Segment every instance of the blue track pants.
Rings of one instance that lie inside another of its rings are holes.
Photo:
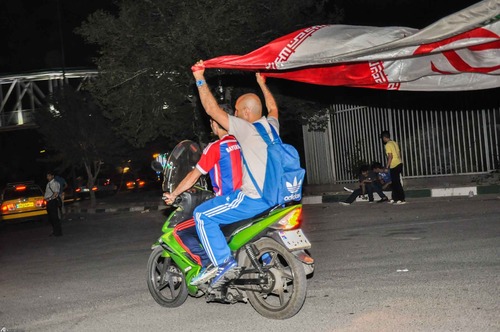
[[[198,234],[201,241],[212,263],[217,266],[221,264],[232,254],[227,244],[223,233],[221,230],[221,225],[226,225],[255,216],[270,208],[269,204],[262,199],[254,199],[247,196],[238,190],[231,194],[216,197],[198,206],[194,211],[194,217]]]

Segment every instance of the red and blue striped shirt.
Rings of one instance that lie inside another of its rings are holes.
[[[230,135],[225,135],[220,139],[211,143],[205,148],[201,157],[196,166],[199,171],[203,174],[209,173],[214,191],[217,196],[229,194],[240,188],[242,183],[242,168],[241,149],[236,139]]]

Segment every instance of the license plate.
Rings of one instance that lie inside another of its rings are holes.
[[[311,247],[311,245],[301,229],[286,231],[279,231],[279,235],[284,244],[288,249],[293,250],[306,249]]]
[[[26,202],[24,203],[20,203],[16,204],[16,206],[19,210],[21,208],[34,207],[34,203],[32,202]]]

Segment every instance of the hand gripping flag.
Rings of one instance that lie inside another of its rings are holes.
[[[500,0],[485,0],[444,18],[421,30],[404,27],[375,27],[344,25],[318,25],[299,30],[277,39],[254,51],[243,56],[231,55],[218,57],[204,61],[206,68],[218,68],[262,71],[264,76],[286,79],[320,85],[361,87],[391,90],[444,91],[476,90],[500,87]]]

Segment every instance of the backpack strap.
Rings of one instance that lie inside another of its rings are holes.
[[[268,124],[271,129],[271,130],[274,140],[271,140],[268,133],[263,124],[259,123],[253,123],[253,124],[267,145],[269,145],[277,143],[281,143],[281,141],[280,137],[274,127],[268,122]]]
[[[269,124],[272,133],[274,138],[275,138],[275,142],[276,141],[278,140],[281,144],[282,143],[281,138],[277,132],[273,125]]]
[[[268,146],[271,145],[278,140],[281,142],[280,138],[276,131],[272,125],[268,123],[271,129],[274,139],[274,141],[272,141],[263,124],[259,123],[253,123],[253,124],[260,135]],[[245,158],[242,151],[240,151],[241,155],[242,155],[243,163],[251,179],[254,186],[261,197],[263,197],[263,193],[261,188],[259,187],[248,166]]]
[[[245,158],[242,152],[240,152],[243,160],[244,165],[247,170],[248,173],[251,179],[254,186],[261,197],[261,198],[263,197],[263,193],[261,189],[259,187],[248,166],[246,162]]]

